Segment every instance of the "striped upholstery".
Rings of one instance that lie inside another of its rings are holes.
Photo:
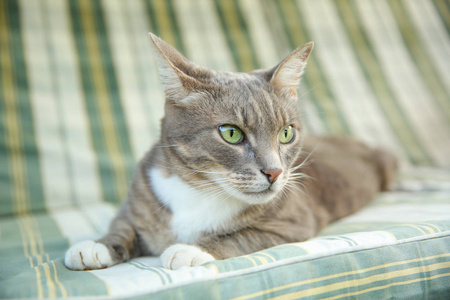
[[[425,293],[431,298],[450,296],[450,104],[450,6],[447,0],[263,0],[100,0],[0,0],[0,297],[128,296],[145,298],[149,296],[198,298],[199,293],[211,298],[329,297],[354,296],[419,298]],[[197,63],[221,70],[244,71],[273,66],[298,46],[313,39],[316,46],[300,87],[301,105],[308,132],[316,134],[352,135],[374,145],[381,145],[398,153],[405,167],[395,191],[381,196],[368,208],[327,228],[320,238],[304,243],[280,246],[248,256],[213,263],[203,267],[173,272],[154,266],[159,263],[153,258],[140,258],[110,269],[90,272],[70,272],[62,264],[63,253],[72,242],[102,236],[127,190],[136,162],[158,138],[164,100],[147,35],[151,30]]]

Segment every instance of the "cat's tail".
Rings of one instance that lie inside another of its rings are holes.
[[[386,191],[390,190],[395,179],[397,172],[399,168],[399,161],[397,157],[392,153],[388,151],[383,149],[378,148],[374,150],[374,156],[378,172],[380,179],[380,191]]]

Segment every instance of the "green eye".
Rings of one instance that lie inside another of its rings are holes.
[[[289,125],[280,132],[279,136],[280,142],[284,144],[288,143],[292,141],[294,137],[294,129],[293,127]]]
[[[242,130],[236,126],[232,125],[223,125],[219,127],[219,129],[220,133],[224,140],[232,144],[236,144],[241,143],[244,137]]]

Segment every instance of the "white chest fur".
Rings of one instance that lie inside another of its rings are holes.
[[[178,238],[179,242],[187,243],[191,243],[195,241],[201,232],[212,232],[220,228],[238,214],[246,207],[245,203],[239,200],[220,193],[205,192],[194,188],[184,182],[177,176],[164,177],[161,171],[157,168],[153,168],[148,171],[152,188],[155,194],[162,203],[172,211],[172,229],[174,233]]]

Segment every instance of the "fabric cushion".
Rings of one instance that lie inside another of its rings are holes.
[[[355,215],[343,219],[330,226],[318,237],[306,242],[282,245],[249,255],[208,263],[203,266],[172,271],[162,268],[158,258],[146,257],[136,258],[126,263],[102,270],[79,272],[70,271],[64,267],[62,257],[67,245],[66,236],[74,236],[72,242],[89,238],[98,238],[104,233],[114,212],[110,205],[102,205],[95,208],[95,215],[83,209],[60,211],[51,215],[39,215],[3,220],[1,226],[10,228],[6,248],[2,244],[0,260],[1,269],[0,294],[1,298],[90,296],[107,296],[131,298],[154,296],[159,299],[174,298],[229,298],[245,299],[286,297],[295,298],[306,297],[333,298],[359,296],[381,299],[389,296],[394,298],[419,297],[426,294],[430,298],[443,299],[450,294],[448,283],[450,279],[450,204],[448,200],[450,190],[436,191],[401,192],[383,194],[373,203]],[[73,220],[80,220],[78,230],[74,231]],[[27,233],[21,236],[11,237],[14,231]],[[63,230],[62,234],[54,231],[55,226]],[[17,255],[23,248],[25,255]]]

